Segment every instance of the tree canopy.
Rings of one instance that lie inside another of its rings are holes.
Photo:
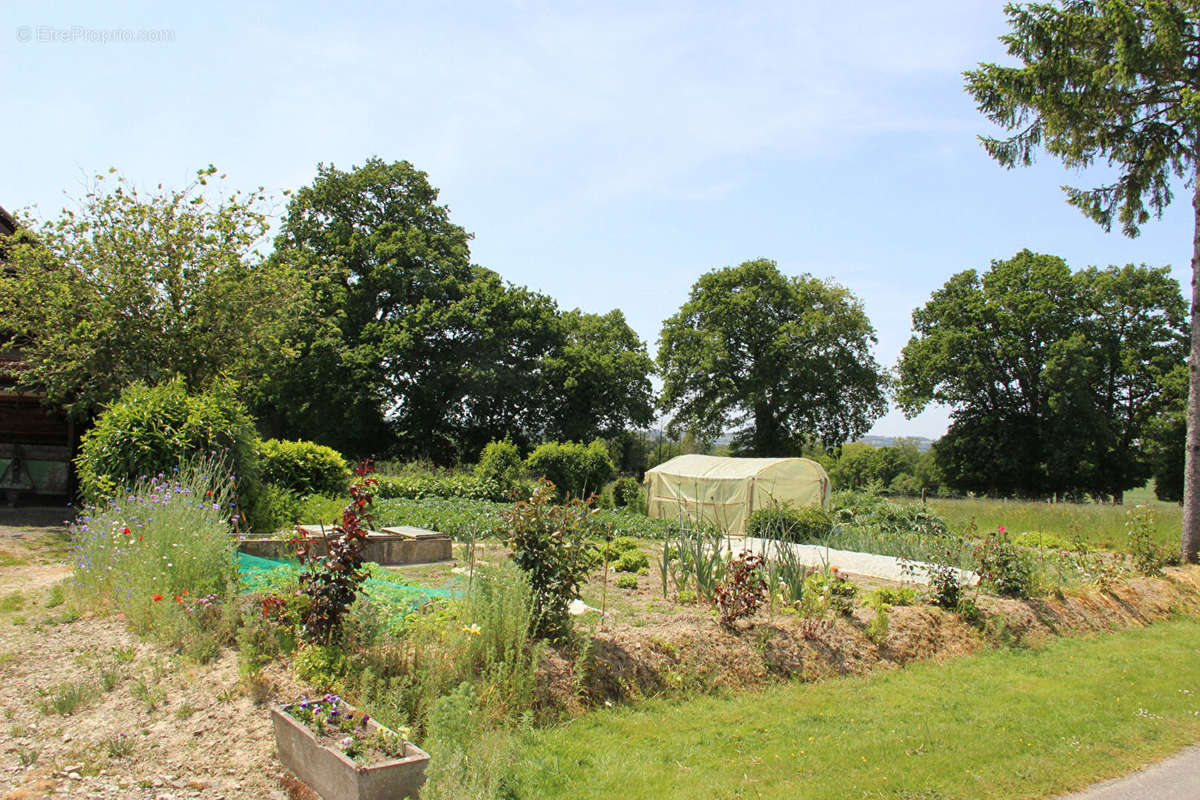
[[[995,261],[983,276],[970,269],[954,276],[913,314],[914,333],[900,359],[898,403],[911,416],[934,400],[952,408],[952,425],[935,452],[947,483],[956,488],[1005,496],[1077,495],[1114,496],[1145,482],[1151,472],[1142,446],[1143,426],[1160,408],[1158,383],[1185,359],[1186,347],[1183,299],[1167,268],[1127,267],[1092,268],[1073,274],[1063,259],[1024,250],[1009,260]]]
[[[1180,177],[1191,190],[1197,223],[1191,254],[1193,281],[1189,391],[1182,547],[1185,560],[1195,560],[1200,549],[1200,327],[1197,322],[1200,299],[1200,182],[1198,178],[1200,139],[1200,10],[1194,2],[1162,2],[1158,0],[1062,0],[1056,3],[1009,4],[1005,10],[1011,30],[1000,39],[1021,66],[982,65],[965,75],[966,87],[985,116],[1014,135],[1007,138],[982,137],[987,152],[1004,166],[1029,165],[1040,147],[1075,169],[1103,162],[1114,177],[1093,189],[1065,188],[1068,201],[1108,230],[1116,220],[1126,235],[1136,235],[1141,225],[1162,212],[1173,198],[1173,185]]]
[[[602,316],[561,312],[550,297],[503,281],[499,274],[470,263],[469,234],[452,220],[425,174],[408,163],[372,159],[349,172],[322,165],[313,183],[294,194],[276,244],[275,261],[318,276],[314,293],[322,319],[301,343],[300,356],[269,379],[256,408],[274,434],[312,439],[352,454],[430,458],[442,464],[475,457],[488,442],[508,436],[526,448],[548,435],[579,439],[615,433],[624,425],[648,423],[650,359],[619,311]]]
[[[100,176],[77,209],[65,209],[57,219],[34,225],[9,238],[7,274],[0,281],[0,319],[4,319],[4,349],[19,348],[24,365],[18,377],[23,387],[45,392],[50,403],[65,408],[77,419],[86,419],[136,381],[155,383],[179,376],[192,388],[203,389],[223,374],[243,385],[253,385],[291,353],[297,322],[306,316],[305,277],[288,265],[262,261],[255,248],[267,229],[261,192],[229,194],[222,199],[213,199],[217,170],[211,166],[199,171],[195,182],[182,190],[141,191],[119,176]]]
[[[790,278],[781,274],[772,260],[760,259],[706,273],[694,284],[688,301],[665,323],[660,337],[659,364],[664,384],[659,406],[673,414],[672,430],[693,429],[700,437],[715,438],[726,430],[735,429],[734,445],[737,452],[766,456],[798,454],[806,441],[817,439],[831,447],[863,434],[886,411],[885,378],[871,351],[876,335],[859,301],[846,288],[805,275]]]

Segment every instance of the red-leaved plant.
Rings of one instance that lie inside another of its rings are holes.
[[[309,642],[329,644],[340,634],[343,618],[355,599],[366,576],[362,569],[364,546],[373,517],[369,512],[372,502],[372,489],[379,482],[368,476],[375,470],[369,460],[364,460],[355,470],[355,481],[350,489],[351,501],[343,510],[341,523],[333,526],[332,532],[323,536],[324,553],[318,541],[309,537],[302,528],[295,528],[296,536],[291,539],[302,566],[299,583],[309,602],[302,616],[302,634]]]
[[[721,623],[727,627],[732,627],[735,621],[752,616],[767,598],[767,585],[762,573],[762,558],[747,551],[743,551],[738,558],[732,560],[726,568],[724,580],[714,590],[713,600],[719,613]]]

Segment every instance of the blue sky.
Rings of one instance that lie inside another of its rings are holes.
[[[654,351],[662,321],[677,310],[702,272],[759,257],[775,259],[784,272],[834,278],[860,297],[878,332],[877,360],[891,367],[910,334],[911,312],[955,272],[1011,256],[1023,247],[1064,257],[1074,268],[1115,263],[1170,265],[1186,288],[1192,229],[1187,192],[1136,240],[1105,232],[1063,201],[1061,184],[1092,185],[1096,175],[1070,173],[1046,157],[1031,169],[1004,171],[984,154],[975,137],[992,131],[962,90],[962,71],[981,61],[1002,61],[1003,3],[979,0],[746,3],[538,3],[493,1],[476,3],[268,4],[56,3],[27,4],[5,14],[0,33],[4,166],[0,173],[0,205],[51,216],[81,190],[88,175],[113,167],[140,184],[184,185],[197,168],[213,162],[241,187],[263,186],[275,196],[311,181],[318,161],[348,168],[371,156],[410,161],[428,173],[455,221],[474,233],[473,258],[511,281],[550,294],[564,307],[600,313],[618,307]],[[946,429],[946,410],[933,408],[911,421],[894,411],[877,423],[874,434],[939,436]],[[95,41],[112,29],[168,31],[158,42]]]

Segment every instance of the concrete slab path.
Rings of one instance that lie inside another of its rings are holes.
[[[1060,797],[1059,800],[1195,800],[1200,797],[1200,744],[1187,749],[1176,755],[1124,777],[1115,779],[1096,785],[1078,793]]]
[[[909,562],[912,569],[907,572],[901,568],[900,561],[897,557],[832,549],[824,546],[791,543],[753,537],[727,537],[724,544],[734,555],[745,550],[768,558],[780,548],[789,548],[804,565],[822,569],[826,564],[845,572],[893,581],[929,585],[929,565],[922,562]],[[964,584],[971,585],[978,583],[979,577],[973,572],[958,570],[959,575]]]

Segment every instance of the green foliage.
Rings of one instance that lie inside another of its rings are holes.
[[[807,438],[815,437],[831,447],[863,434],[886,409],[885,377],[871,353],[875,333],[859,301],[845,288],[805,275],[793,278],[782,275],[772,261],[761,259],[707,273],[698,280],[680,311],[663,324],[658,360],[664,384],[659,407],[672,413],[671,432],[688,429],[709,440],[730,429],[736,429],[735,450],[764,457],[797,454]]]
[[[1182,502],[1184,493],[1184,470],[1186,462],[1188,370],[1186,365],[1177,365],[1175,369],[1160,377],[1159,409],[1157,414],[1146,423],[1145,436],[1147,455],[1153,476],[1155,496],[1160,500],[1172,502]]]
[[[308,521],[300,519],[305,505],[299,496],[289,490],[271,483],[263,485],[255,503],[254,526],[256,530],[266,532],[275,532],[283,530],[295,524]]]
[[[623,573],[637,573],[641,570],[649,568],[649,560],[648,555],[644,552],[635,548],[636,549],[629,549],[621,553],[611,565],[615,571]]]
[[[864,605],[875,608],[878,604],[885,604],[889,606],[905,606],[914,605],[919,599],[916,590],[910,586],[892,587],[883,586],[872,590],[864,595],[863,600]]]
[[[915,413],[932,401],[951,406],[953,423],[934,451],[939,468],[950,487],[998,496],[1115,496],[1144,483],[1150,471],[1139,445],[1147,417],[1156,409],[1160,378],[1182,363],[1186,350],[1185,304],[1168,268],[1127,267],[1094,268],[1073,274],[1062,259],[1025,250],[1006,261],[995,261],[982,277],[972,270],[956,274],[913,317],[916,334],[902,352],[898,400],[907,413]]]
[[[1026,532],[1021,534],[1014,539],[1014,544],[1026,547],[1059,550],[1071,550],[1076,549],[1076,543],[1069,542],[1061,537],[1052,534],[1037,532]]]
[[[570,630],[570,619],[567,613],[568,602],[578,597],[579,587],[589,569],[589,560],[585,551],[586,539],[590,532],[590,509],[585,501],[573,500],[565,505],[552,504],[552,485],[542,481],[528,501],[520,501],[506,514],[511,560],[527,574],[532,589],[535,612],[532,631],[537,635],[551,638],[565,636]]]
[[[804,598],[803,603],[812,603],[819,607],[843,614],[847,614],[852,610],[854,601],[857,595],[857,586],[850,581],[835,567],[810,574],[805,580],[803,591]]]
[[[728,557],[724,547],[724,534],[713,527],[703,526],[689,527],[683,525],[665,547],[664,556],[678,590],[691,589],[704,601],[711,602],[717,587],[724,577]]]
[[[228,384],[218,384],[206,393],[190,393],[179,378],[154,386],[136,383],[126,388],[118,399],[109,405],[82,439],[76,464],[81,490],[85,497],[94,502],[110,497],[148,476],[167,474],[196,457],[211,458],[234,473],[242,505],[253,506],[260,475],[256,452],[256,438],[252,421]]]
[[[930,538],[942,538],[948,534],[948,526],[943,518],[924,504],[893,502],[871,492],[838,492],[833,499],[833,519],[838,525],[850,528],[870,529],[885,533],[911,533]]]
[[[513,483],[502,483],[492,478],[469,473],[448,472],[444,473],[407,474],[379,478],[378,494],[381,499],[417,499],[429,497],[460,498],[500,502],[512,499],[513,490],[519,487]]]
[[[197,171],[197,180],[184,189],[143,193],[121,177],[98,176],[79,206],[4,243],[9,272],[0,284],[1,351],[17,343],[23,359],[22,386],[46,392],[49,401],[84,421],[134,382],[158,383],[177,374],[190,389],[203,390],[223,376],[250,390],[275,366],[292,356],[291,335],[305,320],[309,276],[279,264],[263,262],[254,249],[268,227],[264,194],[218,191],[215,166]]]
[[[612,487],[613,505],[618,508],[626,508],[635,513],[646,514],[646,502],[645,495],[641,486],[633,476],[622,476],[617,478]]]
[[[653,420],[653,392],[649,376],[655,370],[645,345],[628,325],[622,312],[616,309],[604,315],[588,314],[575,310],[561,315],[563,342],[545,360],[546,377],[556,396],[556,401],[550,405],[547,426],[549,436],[566,441],[584,441],[598,436],[614,437],[629,427],[644,428]]]
[[[490,442],[509,435],[523,449],[545,432],[572,436],[611,435],[627,425],[649,422],[649,363],[644,347],[617,311],[603,316],[560,312],[552,298],[506,282],[496,273],[470,264],[469,233],[452,221],[426,174],[407,162],[388,163],[374,157],[347,171],[321,164],[312,183],[293,194],[276,245],[275,262],[322,273],[315,286],[317,313],[299,344],[299,356],[267,377],[256,411],[274,428],[333,445],[344,453],[427,457],[445,466],[474,457]]]
[[[1136,571],[1144,575],[1154,576],[1162,574],[1162,567],[1168,563],[1173,555],[1172,551],[1156,543],[1153,539],[1152,532],[1155,526],[1155,516],[1153,510],[1146,506],[1137,506],[1128,511],[1126,517],[1126,527],[1129,553],[1131,553]]]
[[[1031,594],[1033,575],[1032,565],[1025,553],[1011,543],[1003,532],[989,533],[975,548],[976,571],[980,576],[981,582],[1001,595],[1016,597],[1027,597]]]
[[[635,589],[639,586],[638,576],[631,574],[622,574],[617,577],[615,584],[617,588],[628,589]]]
[[[343,495],[349,490],[350,470],[345,460],[336,450],[313,442],[269,439],[259,443],[259,455],[263,479],[302,497],[312,494]]]
[[[753,512],[747,522],[746,531],[747,536],[794,542],[801,542],[819,541],[828,535],[833,523],[831,515],[819,506],[813,505],[797,508],[785,505],[776,505]]]
[[[474,471],[475,478],[481,482],[495,484],[502,491],[512,489],[523,473],[523,464],[518,447],[509,438],[490,442],[484,447]]]
[[[544,478],[554,484],[557,499],[583,498],[598,492],[614,475],[616,469],[602,440],[597,439],[586,445],[574,442],[547,442],[535,449],[526,460],[526,466],[531,474]]]

